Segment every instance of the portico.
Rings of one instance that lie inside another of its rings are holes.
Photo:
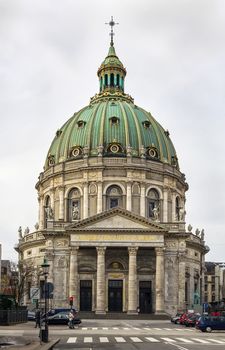
[[[90,219],[83,220],[82,223],[76,223],[66,229],[70,233],[71,241],[69,279],[69,288],[71,296],[76,295],[78,309],[84,290],[82,280],[89,280],[89,293],[91,293],[91,309],[97,313],[103,314],[109,311],[117,311],[126,312],[129,314],[136,314],[141,300],[140,289],[144,281],[149,291],[141,298],[148,296],[151,308],[157,313],[164,311],[164,262],[163,258],[164,250],[164,238],[165,230],[158,225],[150,223],[149,221],[120,208],[116,208],[103,214],[98,214]],[[82,259],[83,254],[88,255],[89,251],[91,256],[87,259],[93,268],[88,274],[88,262],[86,267],[78,264]],[[144,264],[142,262],[143,251],[148,258],[149,262]]]

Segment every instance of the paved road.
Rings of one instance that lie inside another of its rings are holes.
[[[77,349],[88,350],[96,349],[100,350],[104,349],[109,350],[129,350],[138,349],[143,350],[147,349],[154,350],[212,350],[225,349],[225,332],[221,332],[203,333],[193,328],[188,328],[178,325],[171,324],[169,321],[143,320],[83,320],[81,326],[73,330],[70,329],[66,326],[49,326],[49,339],[60,338],[60,342],[54,347],[54,350],[67,350]],[[34,328],[34,323],[30,322],[29,323],[7,327],[0,327],[0,336],[15,336],[23,338],[28,337],[38,340],[39,330]]]

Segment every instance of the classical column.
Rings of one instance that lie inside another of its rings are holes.
[[[83,219],[87,218],[88,216],[88,183],[84,183],[83,188]]]
[[[143,184],[141,184],[140,202],[140,215],[144,217],[145,217],[145,185]]]
[[[44,197],[45,196],[41,195],[38,197],[39,205],[39,228],[40,230],[44,228]]]
[[[69,278],[69,297],[73,296],[74,301],[74,303],[78,309],[78,251],[79,247],[71,247],[70,256]]]
[[[96,314],[104,314],[105,312],[105,253],[106,247],[96,247],[97,251],[97,281],[96,300]]]
[[[182,310],[186,308],[185,301],[185,252],[178,252],[178,309]]]
[[[62,186],[59,186],[58,191],[59,189],[59,217],[58,215],[59,220],[64,220],[64,188],[66,187]]]
[[[165,275],[164,267],[164,252],[163,248],[155,248],[156,256],[156,278],[155,282],[156,286],[156,306],[155,313],[157,314],[164,313],[164,300],[165,280],[164,273]]]
[[[126,205],[126,209],[130,211],[132,210],[132,204],[131,189],[131,184],[129,181],[127,184],[127,192]]]
[[[164,188],[163,193],[163,222],[167,222],[168,220],[168,192],[167,188]]]
[[[97,213],[101,213],[102,211],[102,182],[98,182],[97,187],[97,192],[98,190],[97,195]]]
[[[128,285],[128,314],[137,314],[137,265],[137,253],[138,247],[128,247],[129,257],[129,266]]]
[[[175,222],[176,220],[176,194],[174,191],[172,194],[172,222]]]

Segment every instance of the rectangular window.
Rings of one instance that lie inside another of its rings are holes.
[[[204,289],[206,292],[208,290],[208,286],[209,285],[205,284]]]
[[[113,208],[118,206],[119,202],[118,198],[110,198],[110,208]]]
[[[215,286],[216,285],[212,284],[212,291],[215,291]]]

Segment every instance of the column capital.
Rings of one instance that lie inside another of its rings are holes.
[[[133,256],[137,254],[138,248],[139,247],[128,247],[128,249],[129,255],[133,255]]]
[[[77,253],[79,249],[79,246],[75,246],[77,247],[70,247],[70,254]]]
[[[106,247],[96,247],[96,248],[98,255],[105,255]]]
[[[164,255],[165,248],[163,247],[159,247],[155,248],[156,255]]]
[[[64,190],[66,186],[64,185],[60,185],[56,187],[58,188],[57,189],[60,191]]]

